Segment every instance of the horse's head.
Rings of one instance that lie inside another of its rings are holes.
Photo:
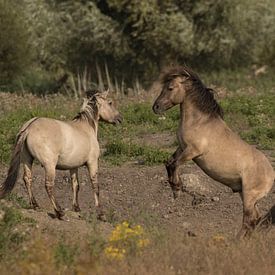
[[[108,97],[109,90],[105,91],[90,91],[86,92],[87,97],[89,101],[93,101],[97,104],[99,118],[107,123],[118,124],[122,122],[122,117],[121,115],[115,107],[112,100]]]
[[[155,101],[153,105],[153,110],[156,114],[160,114],[164,112],[174,106],[183,102],[186,94],[185,82],[187,78],[188,77],[178,74],[173,74],[168,76],[168,78],[163,80],[162,82],[162,86],[161,91],[159,95]]]

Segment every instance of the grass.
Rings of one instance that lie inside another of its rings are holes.
[[[202,274],[274,274],[274,234],[254,235],[251,240],[238,242],[223,235],[189,237],[182,232],[178,232],[175,227],[171,225],[171,232],[156,226],[158,217],[152,217],[150,213],[142,212],[130,219],[130,224],[143,224],[146,236],[150,242],[146,248],[137,253],[128,253],[129,255],[118,260],[107,257],[106,250],[109,240],[95,224],[97,224],[95,217],[90,217],[91,232],[86,236],[81,236],[82,240],[73,241],[69,243],[65,238],[61,239],[51,235],[47,230],[29,240],[23,228],[34,224],[33,220],[24,217],[16,208],[0,204],[0,273],[5,274],[20,272],[24,274]],[[104,148],[103,159],[115,165],[130,161],[135,161],[141,164],[150,165],[161,163],[167,159],[173,149],[157,143],[152,145],[141,145],[145,135],[167,133],[175,134],[178,126],[179,112],[177,108],[170,110],[161,117],[155,115],[151,110],[151,103],[147,102],[143,103],[131,102],[125,100],[119,108],[124,117],[124,123],[117,127],[105,124],[100,124],[99,139]],[[275,145],[274,132],[275,110],[274,106],[273,79],[265,77],[251,80],[233,71],[230,75],[219,74],[207,77],[218,80],[213,82],[228,87],[231,91],[228,96],[220,101],[225,113],[225,119],[229,126],[251,144],[256,144],[262,149],[274,149]],[[0,119],[0,163],[8,163],[16,134],[24,122],[34,116],[45,116],[60,119],[69,119],[74,116],[80,103],[58,96],[42,100],[33,97],[34,104],[30,104],[26,101],[18,99],[12,108],[4,112]],[[127,242],[122,234],[121,240],[117,239],[117,246],[112,248],[136,249],[136,240]],[[8,202],[24,208],[28,208],[28,202],[12,193],[8,198]],[[111,209],[107,215],[108,221],[115,227],[118,223],[114,216],[115,210]],[[250,85],[254,86],[256,91],[252,96],[246,88],[240,92],[239,89]],[[132,234],[133,227],[126,226],[125,230]],[[120,251],[109,249],[108,251],[113,254]]]
[[[63,239],[57,244],[54,250],[54,255],[55,261],[57,266],[61,266],[64,265],[69,267],[73,265],[78,252],[77,246],[73,245],[66,244],[65,240]]]
[[[254,234],[250,240],[237,241],[221,234],[204,237],[188,237],[185,233],[167,232],[163,235],[157,235],[136,224],[130,225],[124,222],[116,226],[107,238],[93,232],[93,240],[87,238],[87,243],[79,247],[79,253],[75,253],[74,246],[66,244],[62,241],[53,246],[47,244],[46,240],[39,238],[32,241],[26,249],[26,257],[6,267],[6,274],[10,274],[10,270],[19,270],[24,274],[147,274],[244,274],[274,274],[274,234]]]
[[[118,165],[126,161],[133,160],[137,161],[137,163],[141,164],[150,165],[164,163],[169,157],[170,153],[164,151],[159,149],[146,146],[140,146],[136,144],[132,143],[126,143],[119,140],[106,144],[106,150],[104,156],[108,161],[115,165]]]
[[[19,196],[15,193],[9,193],[6,198],[7,201],[9,201],[18,206],[21,208],[28,209],[30,209],[30,205],[23,197]]]
[[[210,73],[200,75],[206,84],[213,83],[227,87],[230,91],[225,98],[220,101],[225,113],[225,119],[229,126],[235,131],[239,133],[243,139],[252,144],[256,144],[260,149],[273,149],[275,146],[275,107],[274,78],[273,74],[268,74],[257,78],[249,77],[247,71],[243,70],[231,71]],[[106,150],[102,158],[115,165],[120,164],[126,161],[135,161],[148,165],[159,164],[166,160],[168,156],[172,151],[171,147],[175,147],[176,144],[171,144],[165,149],[157,144],[145,146],[140,144],[144,135],[162,133],[168,132],[175,136],[178,125],[179,117],[179,112],[178,108],[174,108],[166,112],[164,116],[160,117],[154,114],[151,109],[152,102],[131,102],[126,100],[119,105],[119,111],[123,114],[124,120],[120,126],[116,127],[102,123],[100,123],[99,138],[102,144],[106,145]],[[30,99],[34,104],[29,104],[30,100],[26,101],[23,100],[21,104],[15,103],[15,107],[6,112],[4,116],[0,117],[0,162],[5,164],[9,162],[16,134],[24,122],[35,116],[43,116],[60,119],[71,119],[76,113],[80,106],[80,102],[61,96],[52,96],[44,100],[34,97]],[[249,93],[251,85],[253,88],[253,94]]]
[[[30,226],[33,226],[35,222],[33,219],[27,218],[22,216],[20,211],[13,207],[1,205],[0,208],[1,219],[0,224],[0,262],[8,257],[9,254],[12,253],[18,249],[23,241],[26,240],[26,235],[22,231],[24,230],[17,230],[17,226],[22,226],[22,224]]]

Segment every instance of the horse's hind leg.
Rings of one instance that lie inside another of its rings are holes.
[[[63,215],[64,217],[64,213],[59,205],[55,199],[53,190],[55,177],[55,164],[54,166],[50,166],[44,165],[45,171],[45,184],[46,190],[51,201],[53,205],[57,218],[59,218],[60,219]]]
[[[39,208],[39,206],[32,192],[32,168],[33,160],[32,156],[28,155],[28,156],[25,155],[23,162],[23,179],[28,193],[30,205],[33,209]]]
[[[78,169],[72,169],[71,171],[70,169],[71,180],[73,192],[73,210],[79,213],[80,209],[78,201],[79,184],[78,175]]]
[[[96,160],[92,161],[94,162],[88,163],[87,162],[87,167],[88,169],[91,182],[92,189],[94,194],[95,204],[96,207],[98,208],[100,206],[99,199],[99,188],[97,175],[98,169],[98,161]]]
[[[106,221],[106,218],[103,211],[102,210],[101,205],[99,199],[99,187],[97,175],[98,169],[98,159],[94,160],[94,161],[87,163],[87,169],[88,167],[91,183],[92,189],[94,194],[96,210],[98,215],[98,219],[103,220],[101,221]]]
[[[258,223],[260,219],[260,215],[257,206],[257,201],[263,196],[259,196],[259,194],[253,194],[254,192],[246,192],[241,194],[241,196],[243,200],[243,220],[242,227],[237,236],[239,239],[250,236],[250,235],[253,231]]]

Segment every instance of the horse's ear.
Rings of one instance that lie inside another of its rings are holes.
[[[102,97],[106,99],[109,93],[109,87],[107,90],[102,92],[101,95]]]
[[[81,108],[81,112],[84,111],[88,104],[89,100],[88,98],[83,98],[83,103]]]
[[[184,72],[183,76],[186,78],[192,77],[191,76],[190,72],[187,71],[189,70],[184,70]]]
[[[87,90],[86,93],[86,97],[87,99],[91,99],[95,97],[99,92],[96,90]]]

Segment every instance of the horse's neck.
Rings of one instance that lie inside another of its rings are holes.
[[[185,127],[191,127],[199,124],[203,122],[204,121],[208,120],[208,116],[207,116],[200,111],[193,103],[187,100],[186,100],[180,105],[181,119],[181,125]]]
[[[98,130],[99,116],[98,118],[94,118],[93,121],[94,122],[93,125],[90,123],[88,119],[78,119],[72,122],[79,124],[78,125],[83,129],[81,130],[87,131],[87,129],[88,129],[92,128],[94,131],[97,138]]]

